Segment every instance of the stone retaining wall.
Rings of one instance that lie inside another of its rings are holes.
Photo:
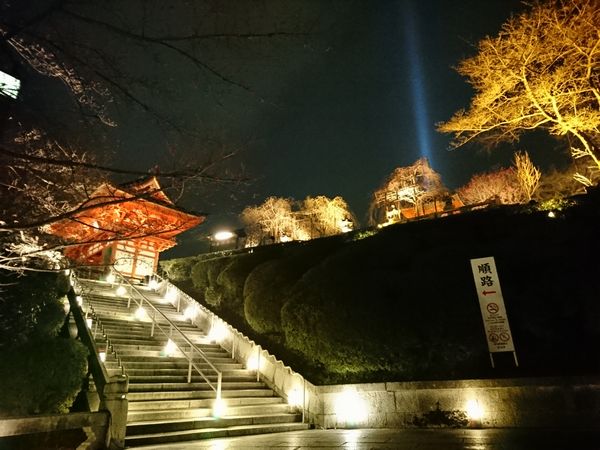
[[[107,448],[109,437],[109,412],[95,412],[93,413],[76,413],[22,417],[8,417],[0,420],[0,448],[28,448],[32,449],[55,448],[83,448],[91,450]]]
[[[414,427],[414,417],[420,417],[438,407],[443,411],[457,410],[466,411],[468,401],[477,404],[482,410],[481,420],[471,421],[471,425],[489,427],[596,427],[600,421],[600,377],[579,377],[575,378],[538,378],[448,381],[362,384],[343,386],[315,386],[308,416],[312,422],[325,428],[361,426],[372,427]],[[365,414],[358,421],[341,417],[338,405],[341,397],[348,392]]]

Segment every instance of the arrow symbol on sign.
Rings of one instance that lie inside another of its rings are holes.
[[[494,294],[497,292],[495,291],[485,291],[485,289],[482,293],[484,296],[490,294]]]

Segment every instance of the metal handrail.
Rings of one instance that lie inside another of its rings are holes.
[[[116,274],[126,283],[130,286],[131,290],[134,291],[141,297],[139,305],[141,307],[145,301],[155,313],[160,314],[170,326],[169,333],[166,332],[155,319],[155,314],[151,317],[149,316],[152,321],[151,337],[153,334],[155,325],[164,335],[170,339],[174,329],[183,338],[186,343],[190,345],[191,353],[189,357],[176,341],[172,341],[175,345],[189,362],[188,371],[188,383],[191,383],[191,369],[194,368],[206,382],[216,393],[216,399],[221,400],[222,380],[222,372],[215,367],[205,355],[203,351],[196,346],[163,312],[158,309],[122,274],[117,270],[113,269]],[[193,361],[194,351],[207,363],[209,367],[215,371],[217,375],[217,384],[216,388],[203,372]]]
[[[88,307],[85,311],[84,320],[87,320],[89,314],[95,323],[94,329],[92,333],[92,336],[95,341],[97,333],[99,327],[105,342],[105,355],[108,356],[109,352],[114,355],[119,369],[121,370],[121,375],[124,375],[124,368],[120,356],[110,341],[105,331],[100,319],[96,314],[91,300],[89,295],[86,295],[81,287],[78,279],[74,272],[71,272],[71,276],[75,281],[80,291],[81,298],[86,300]]]

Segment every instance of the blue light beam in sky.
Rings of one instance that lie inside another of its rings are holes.
[[[402,2],[405,7],[403,11],[405,52],[409,65],[409,73],[411,89],[414,121],[416,127],[419,150],[421,157],[427,157],[431,165],[433,164],[431,149],[430,128],[430,123],[427,108],[427,100],[425,90],[417,23],[417,18],[415,14],[412,2]]]

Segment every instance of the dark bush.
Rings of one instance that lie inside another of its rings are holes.
[[[0,347],[20,345],[33,336],[55,336],[63,323],[65,315],[62,302],[67,291],[68,282],[62,274],[46,273],[37,273],[22,277],[8,276],[3,280],[5,285],[0,292]]]
[[[287,298],[288,292],[302,274],[298,267],[285,259],[278,259],[263,263],[254,269],[247,278],[244,287],[244,316],[249,325],[257,332],[263,334],[279,334],[283,332],[281,325],[281,309]]]
[[[244,285],[248,276],[253,269],[270,258],[271,253],[265,252],[255,252],[257,253],[239,255],[230,259],[229,264],[221,270],[217,279],[216,288],[222,296],[222,307],[233,313],[240,318],[244,318],[244,296],[243,298]]]
[[[166,273],[167,278],[172,281],[178,282],[185,281],[191,278],[192,276],[191,272],[194,265],[198,262],[198,258],[194,257],[183,258],[173,259],[165,261],[161,261],[160,264],[161,267]]]
[[[200,260],[193,265],[191,272],[191,280],[196,291],[200,293],[204,297],[199,300],[205,300],[214,306],[219,306],[221,296],[218,290],[217,283],[217,279],[220,273],[230,261],[230,257],[222,257],[218,258],[212,258]]]
[[[5,348],[0,351],[0,386],[2,386],[2,395],[0,395],[0,415],[5,416],[10,416],[49,413],[66,413],[73,402],[81,387],[83,379],[87,371],[87,349],[78,341],[71,339],[53,338],[51,339],[34,339],[16,347]]]
[[[292,287],[308,269],[319,264],[322,259],[343,245],[343,240],[338,236],[316,240],[288,248],[284,253],[284,257],[269,261],[256,267],[249,275],[244,286],[244,313],[246,321],[256,332],[264,334],[281,334],[283,330],[281,323],[281,309],[287,300]]]

